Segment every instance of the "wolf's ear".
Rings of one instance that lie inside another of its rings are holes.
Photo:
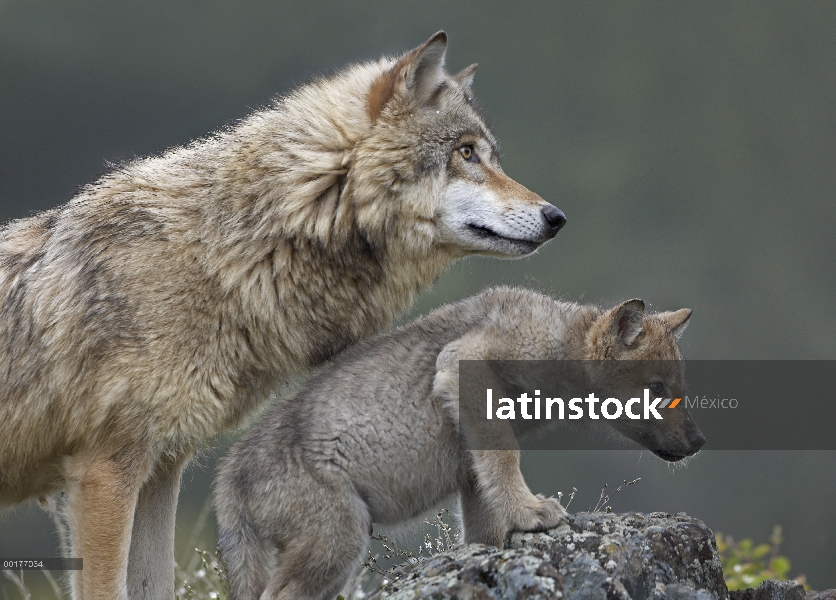
[[[658,317],[667,323],[675,337],[678,338],[681,336],[688,324],[692,311],[693,310],[685,308],[674,312],[659,313]]]
[[[402,75],[407,93],[412,95],[419,103],[425,102],[445,79],[445,71],[444,67],[447,44],[447,34],[443,31],[439,31],[423,44],[409,53],[404,58],[405,62],[402,66]]]
[[[626,346],[631,346],[642,331],[642,326],[645,313],[645,305],[643,301],[639,299],[634,299],[625,302],[618,306],[614,313],[611,326],[614,336],[618,339]]]
[[[474,63],[453,76],[453,79],[464,87],[469,88],[472,86],[473,79],[478,65]]]
[[[393,97],[397,91],[402,97],[411,97],[419,103],[425,102],[445,79],[444,61],[447,43],[446,32],[439,31],[423,44],[404,55],[391,69],[384,73],[372,84],[367,99],[367,111],[372,122],[376,121],[385,106]]]

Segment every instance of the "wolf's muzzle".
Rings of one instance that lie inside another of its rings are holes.
[[[553,238],[565,224],[566,220],[565,214],[560,210],[552,205],[546,204],[541,210],[543,216],[550,229],[549,236]]]

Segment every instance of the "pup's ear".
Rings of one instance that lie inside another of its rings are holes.
[[[444,64],[447,45],[447,34],[443,31],[439,31],[423,44],[406,55],[402,61],[401,71],[407,94],[411,94],[419,103],[426,101],[444,80],[445,76]]]
[[[642,325],[645,314],[645,305],[643,301],[639,299],[633,299],[623,303],[616,308],[612,317],[611,330],[615,338],[620,340],[626,346],[631,346],[642,331]]]
[[[441,30],[423,44],[404,55],[391,69],[384,73],[372,84],[367,99],[367,111],[372,122],[376,121],[383,109],[396,93],[421,103],[425,103],[444,80],[445,76],[444,63],[447,44],[447,34]]]
[[[474,63],[453,76],[453,79],[466,88],[471,88],[473,80],[478,64]]]
[[[681,336],[688,324],[689,319],[692,313],[692,309],[684,308],[674,312],[659,313],[658,317],[667,323],[675,337],[678,338]]]

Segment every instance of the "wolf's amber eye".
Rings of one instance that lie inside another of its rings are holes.
[[[654,381],[649,386],[649,391],[655,395],[661,394],[664,388],[663,382],[659,381]]]
[[[466,145],[459,148],[459,152],[463,159],[470,162],[479,162],[478,158],[475,153],[472,145]]]

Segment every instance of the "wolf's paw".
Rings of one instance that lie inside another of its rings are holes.
[[[555,527],[568,519],[568,513],[556,498],[547,498],[541,495],[532,496],[526,507],[521,507],[515,514],[509,529],[521,531],[543,531]]]

